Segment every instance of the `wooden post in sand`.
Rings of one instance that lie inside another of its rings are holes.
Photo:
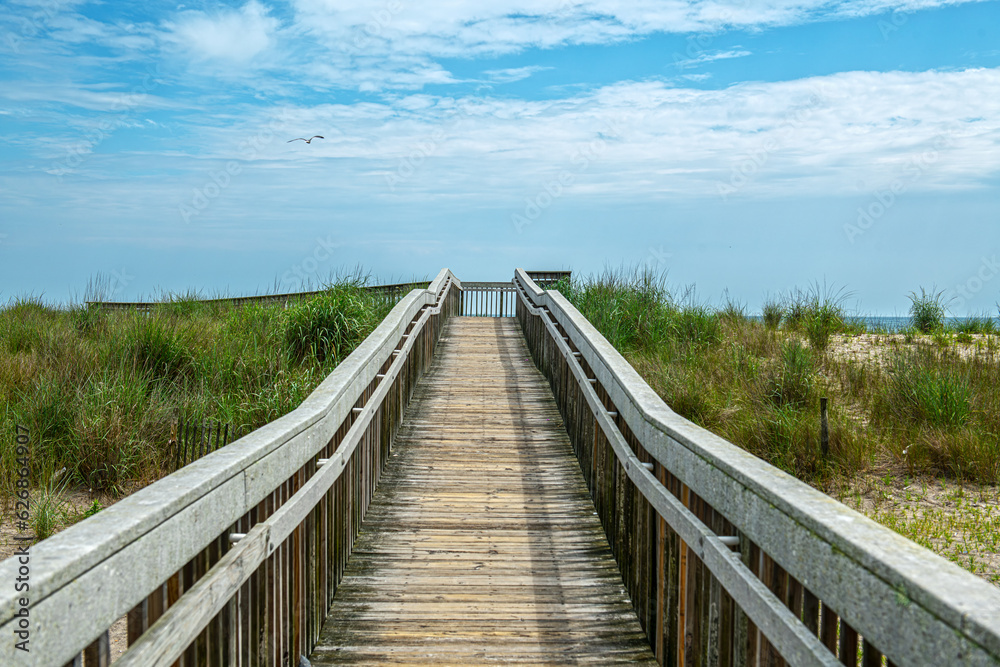
[[[824,459],[828,458],[829,454],[829,432],[828,423],[827,400],[826,396],[820,399],[821,415],[821,431],[820,435],[821,439],[821,451]]]

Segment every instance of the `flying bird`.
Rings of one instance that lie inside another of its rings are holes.
[[[326,138],[320,135],[315,135],[308,139],[302,138],[298,138],[291,140],[285,143],[291,143],[297,140],[303,140],[306,144],[310,144],[312,140],[317,138],[322,139]]]

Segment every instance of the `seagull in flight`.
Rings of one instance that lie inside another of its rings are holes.
[[[302,138],[298,138],[291,140],[285,143],[291,143],[297,140],[303,140],[306,144],[310,144],[312,140],[317,138],[321,139],[325,139],[325,137],[318,135],[314,135],[308,139]]]

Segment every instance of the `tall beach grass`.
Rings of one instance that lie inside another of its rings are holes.
[[[294,409],[345,356],[385,317],[395,300],[366,290],[363,277],[351,276],[329,286],[321,295],[285,307],[281,304],[207,304],[180,297],[168,297],[150,311],[114,311],[84,304],[60,309],[35,298],[16,299],[0,310],[0,396],[5,410],[0,415],[0,464],[7,484],[13,481],[15,423],[31,430],[31,478],[45,481],[65,466],[66,478],[95,489],[124,493],[165,473],[171,422],[179,414],[190,420],[213,419],[238,426],[244,432],[261,426]]]
[[[942,331],[934,317],[935,294],[921,291],[910,332],[893,336],[883,332],[885,347],[881,364],[832,353],[835,342],[867,331],[861,319],[848,316],[843,305],[848,294],[818,285],[766,300],[761,317],[733,317],[730,305],[717,309],[673,293],[663,277],[643,269],[619,270],[555,285],[623,354],[674,411],[794,475],[819,486],[878,466],[891,465],[916,473],[951,476],[982,483],[997,483],[1000,472],[1000,366],[995,355],[964,355],[920,332]],[[830,455],[825,459],[820,452],[819,398],[828,397],[830,404]],[[979,333],[993,334],[992,319],[986,316],[970,325]]]

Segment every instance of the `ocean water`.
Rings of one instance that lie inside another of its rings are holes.
[[[910,317],[890,316],[865,316],[861,317],[853,318],[864,322],[869,329],[895,331],[906,329],[911,325],[912,321]],[[951,328],[956,327],[967,321],[977,319],[981,320],[983,317],[945,317],[944,321],[946,328]],[[993,318],[994,323],[1000,328],[1000,322],[997,318]]]
[[[911,325],[911,318],[907,316],[848,316],[848,321],[860,321],[864,323],[869,330],[877,331],[881,330],[890,332],[904,330]],[[951,328],[971,319],[984,319],[981,317],[977,318],[973,317],[945,317],[944,321],[947,328]],[[1000,320],[992,318],[999,331],[1000,329]],[[756,314],[752,319],[759,320],[763,318]]]

